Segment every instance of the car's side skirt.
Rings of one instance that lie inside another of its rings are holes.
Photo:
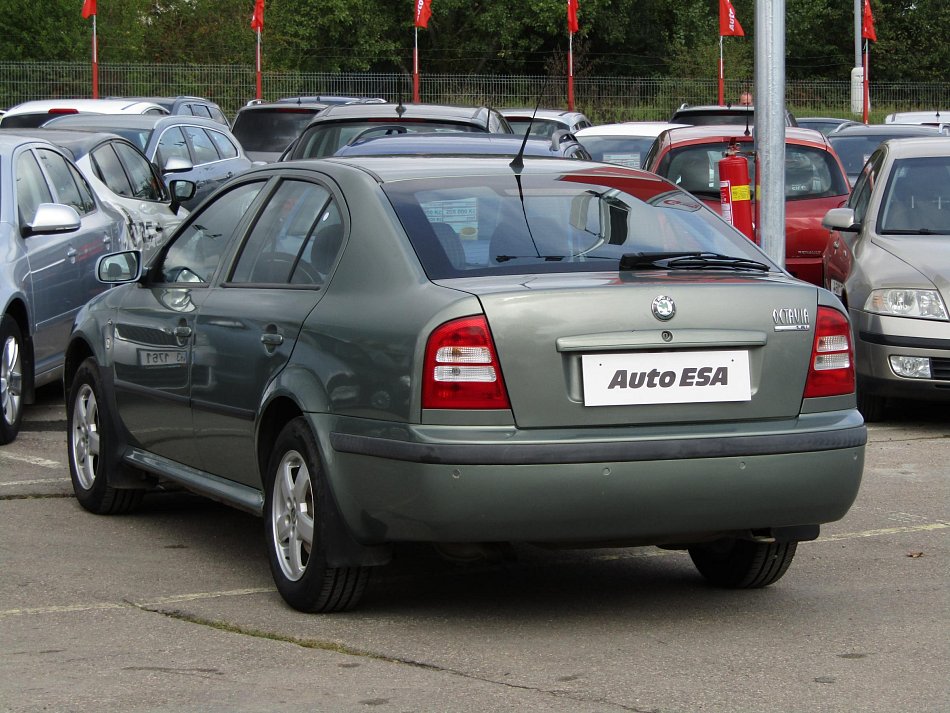
[[[263,494],[260,490],[210,474],[139,449],[132,448],[124,455],[124,460],[131,465],[144,471],[177,483],[189,490],[214,500],[251,513],[258,516],[263,515]]]

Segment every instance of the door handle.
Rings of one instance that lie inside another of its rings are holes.
[[[283,343],[284,339],[282,335],[274,333],[263,333],[260,338],[261,343],[265,345],[265,347],[275,348]]]
[[[70,264],[75,264],[78,252],[74,247],[70,246],[66,251],[66,257]]]
[[[183,324],[176,327],[171,332],[181,346],[185,344],[192,334],[193,331],[191,327]]]

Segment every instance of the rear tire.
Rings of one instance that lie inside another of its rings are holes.
[[[23,396],[22,391],[24,383],[23,365],[24,361],[23,338],[18,324],[10,315],[4,315],[0,320],[0,446],[12,442],[19,432],[23,413]]]
[[[733,539],[724,539],[713,542],[696,545],[689,548],[689,554],[698,571],[711,583],[720,587],[736,589],[761,588],[772,584],[783,576],[791,563],[797,548],[797,542],[767,543]]]
[[[857,406],[863,417],[866,422],[877,422],[884,419],[886,410],[886,398],[862,391],[859,386],[856,394],[857,400]]]
[[[123,466],[115,456],[115,436],[106,400],[104,399],[96,362],[90,357],[82,363],[75,376],[69,394],[67,418],[68,456],[71,479],[77,500],[84,509],[97,514],[123,514],[134,510],[140,503],[145,491],[141,489],[119,489],[109,485],[110,476]]]
[[[269,563],[279,593],[291,607],[304,612],[332,612],[349,610],[356,606],[365,588],[369,571],[367,567],[331,567],[327,565],[320,516],[330,504],[325,500],[330,497],[322,472],[317,444],[305,418],[296,418],[285,426],[276,440],[267,469],[265,501],[265,534]]]

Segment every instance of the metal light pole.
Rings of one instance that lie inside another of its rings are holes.
[[[755,144],[758,160],[757,184],[760,188],[755,194],[759,203],[759,223],[757,227],[763,248],[770,257],[781,265],[785,264],[785,22],[785,0],[755,0]]]

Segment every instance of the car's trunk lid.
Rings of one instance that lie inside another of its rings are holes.
[[[496,347],[516,423],[523,428],[579,427],[604,425],[714,422],[791,417],[799,413],[813,341],[818,290],[780,277],[668,272],[664,270],[622,275],[607,273],[568,273],[448,280],[441,283],[476,295],[483,306]],[[654,302],[660,312],[672,304],[676,313],[665,322],[654,315]]]

